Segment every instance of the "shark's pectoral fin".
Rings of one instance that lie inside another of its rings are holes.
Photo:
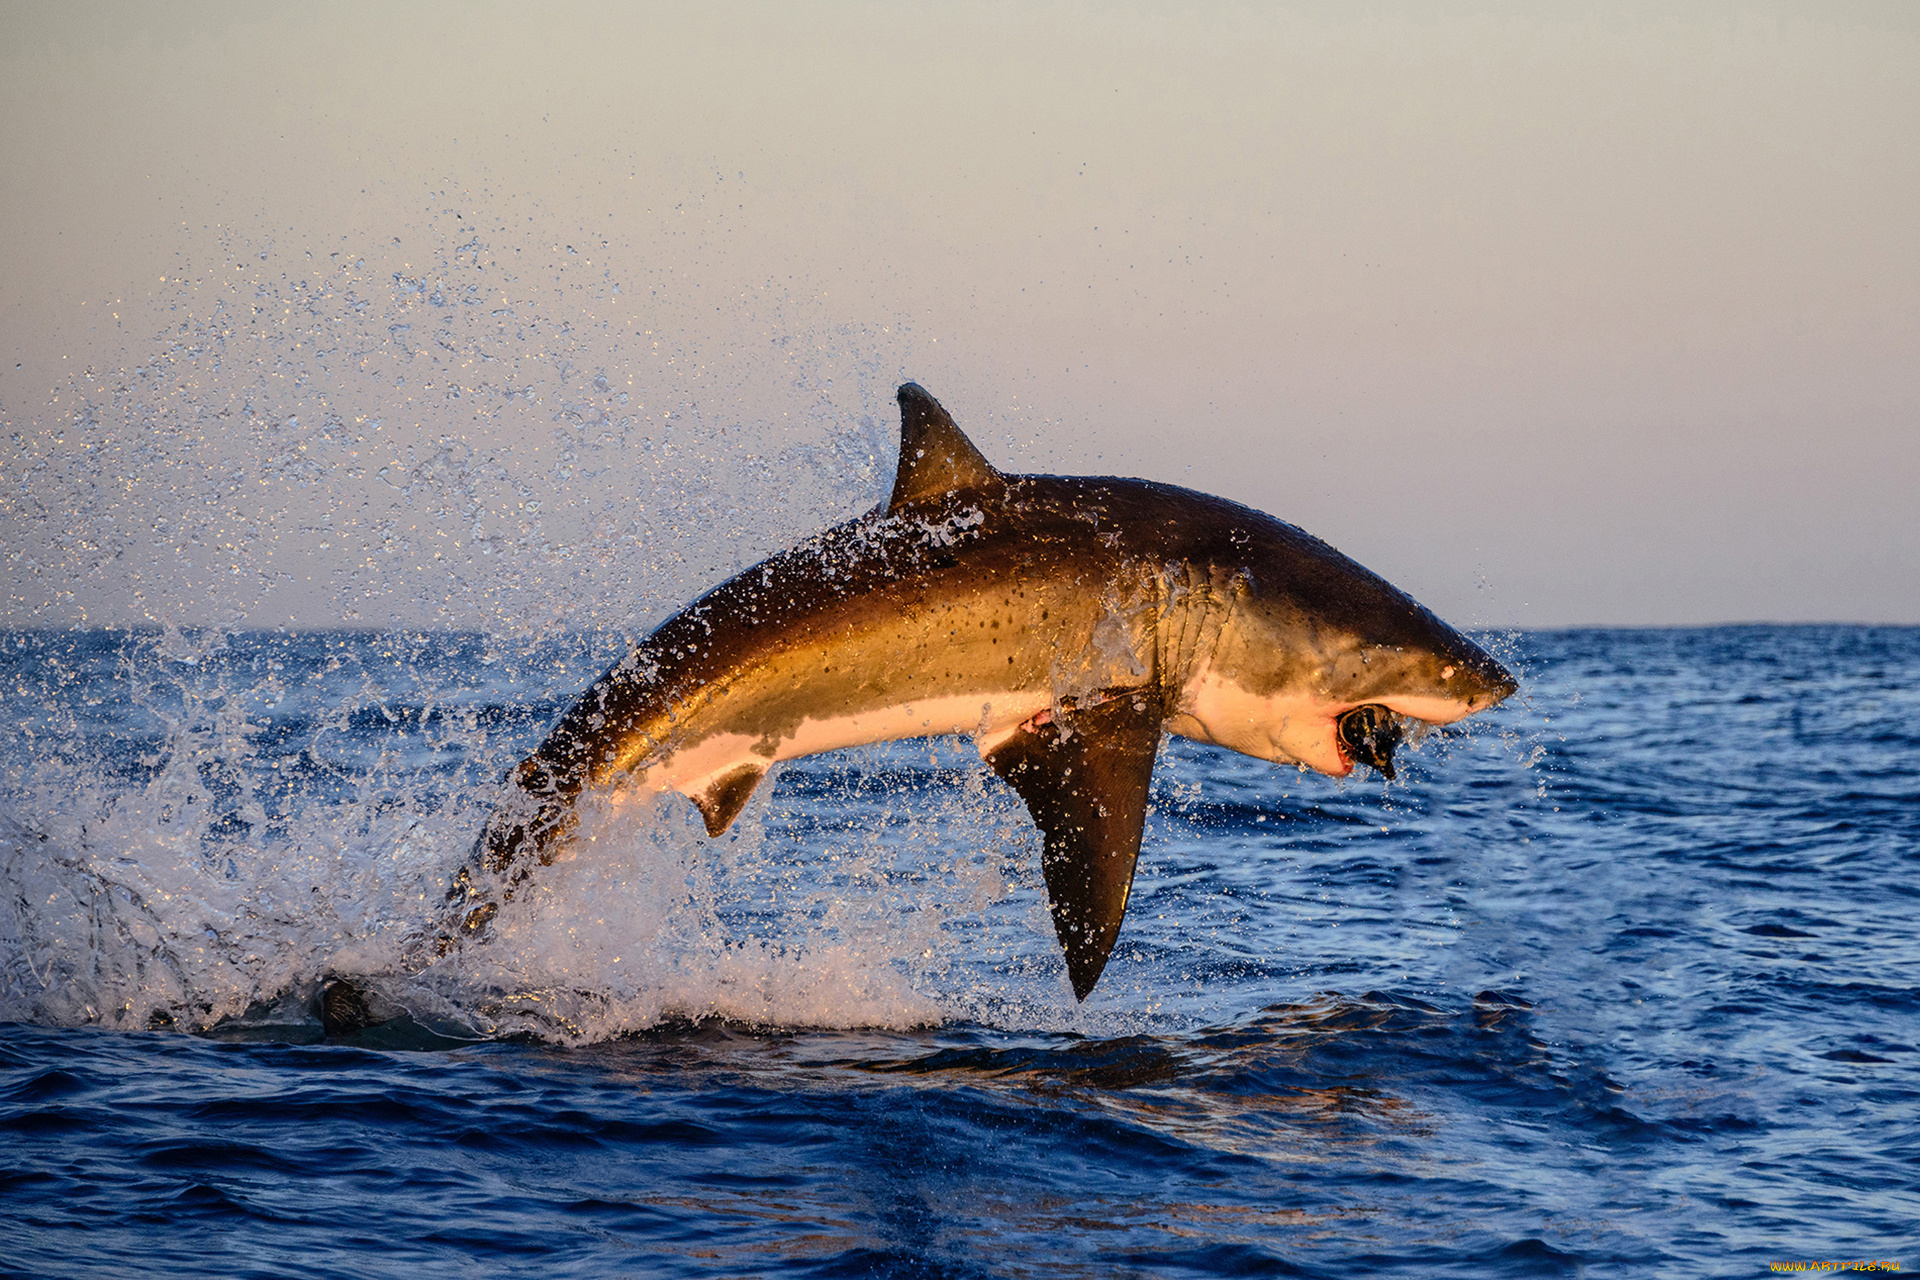
[[[1028,722],[986,754],[989,765],[1021,795],[1044,836],[1043,868],[1053,916],[1076,998],[1084,1000],[1098,981],[1121,929],[1142,836],[1151,773],[1161,732],[1162,707],[1157,699],[1135,691],[1120,691],[1095,705],[1061,712],[1040,723]]]
[[[765,765],[749,763],[736,766],[713,778],[702,787],[689,793],[702,814],[709,837],[717,837],[727,830],[744,807],[754,789],[768,771]]]

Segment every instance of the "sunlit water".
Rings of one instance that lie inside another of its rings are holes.
[[[1524,694],[1494,714],[1419,742],[1397,783],[1333,782],[1175,740],[1166,747],[1130,918],[1100,987],[1076,1007],[1050,932],[1031,827],[1014,796],[957,740],[864,749],[785,766],[726,838],[708,841],[685,801],[596,812],[580,849],[505,912],[490,942],[411,978],[398,971],[513,761],[619,648],[606,634],[539,643],[428,633],[31,632],[1,636],[7,734],[0,744],[0,1271],[23,1274],[424,1275],[1751,1275],[1778,1261],[1884,1259],[1920,1268],[1920,941],[1920,629],[1802,627],[1529,634],[1507,641]],[[319,982],[359,975],[391,1023],[327,1044],[313,1009]]]

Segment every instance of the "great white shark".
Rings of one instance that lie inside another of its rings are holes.
[[[698,806],[710,836],[725,832],[775,763],[859,744],[932,735],[971,734],[987,764],[1021,796],[1043,836],[1042,870],[1073,993],[1083,1000],[1098,982],[1122,926],[1142,836],[1152,769],[1163,732],[1342,777],[1364,763],[1392,779],[1394,750],[1407,723],[1446,724],[1501,702],[1517,685],[1499,662],[1401,591],[1301,529],[1229,500],[1138,479],[1001,474],[930,394],[911,381],[898,389],[902,448],[889,501],[729,579],[660,625],[591,686],[507,779],[503,796],[449,894],[450,915],[428,945],[435,956],[482,930],[523,879],[555,858],[572,837],[588,794],[682,792]]]

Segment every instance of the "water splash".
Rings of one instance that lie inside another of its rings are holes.
[[[722,1016],[749,1023],[905,1026],[940,1020],[981,999],[1054,977],[1030,836],[1013,797],[992,790],[968,743],[914,743],[791,767],[719,842],[702,835],[689,803],[677,798],[591,809],[571,856],[542,873],[499,918],[488,941],[410,978],[406,963],[421,934],[439,922],[445,885],[466,859],[506,768],[533,744],[558,707],[620,650],[617,636],[512,644],[470,634],[334,632],[308,636],[173,630],[112,633],[15,633],[5,637],[17,708],[35,708],[7,760],[13,814],[0,829],[0,881],[8,885],[0,963],[0,1017],[130,1028],[284,1016],[329,976],[366,976],[383,1001],[470,1032],[592,1039],[677,1017]],[[983,913],[1001,905],[1022,917],[1019,946],[982,947]]]
[[[687,293],[630,286],[645,264],[585,231],[557,229],[518,200],[448,187],[393,236],[309,244],[228,228],[210,260],[183,259],[162,283],[160,329],[122,367],[78,373],[37,418],[11,416],[0,516],[18,553],[4,565],[13,620],[32,626],[115,625],[114,632],[7,632],[8,722],[0,866],[0,1015],[63,1023],[211,1025],[303,997],[325,973],[394,973],[467,852],[500,778],[576,691],[663,614],[753,560],[876,500],[893,446],[866,410],[892,394],[872,331],[783,322],[795,300],[773,292],[750,300],[767,318],[764,349],[710,351]],[[640,1025],[671,1009],[827,1010],[835,998],[816,970],[854,972],[870,948],[837,924],[826,941],[719,939],[708,950],[730,976],[681,978],[719,917],[687,883],[693,848],[675,825],[619,815],[590,847],[619,857],[579,859],[541,887],[504,919],[493,949],[388,994],[458,1002],[474,1026],[517,1025],[512,992],[593,990],[606,1026]],[[591,933],[630,966],[651,956],[649,981],[585,973]],[[864,1016],[894,1024],[928,1016],[892,977]],[[586,922],[569,909],[594,898],[627,905]]]

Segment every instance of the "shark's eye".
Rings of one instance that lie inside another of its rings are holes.
[[[1339,739],[1352,760],[1372,766],[1389,780],[1394,779],[1393,751],[1402,738],[1400,718],[1384,707],[1374,704],[1366,704],[1352,709],[1341,715],[1336,722]]]

